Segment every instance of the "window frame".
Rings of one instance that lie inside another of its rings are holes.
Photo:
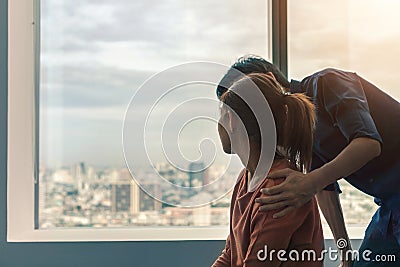
[[[37,165],[38,151],[37,147],[38,139],[38,111],[39,61],[40,43],[38,30],[40,26],[39,11],[40,0],[8,0],[8,126],[7,183],[7,242],[81,242],[104,241],[166,241],[189,240],[225,240],[229,232],[228,226],[200,227],[131,227],[109,228],[72,228],[38,229],[38,196]],[[268,51],[274,62],[286,72],[287,71],[286,0],[268,0],[268,18],[269,38]],[[364,227],[350,228],[351,237],[363,237]],[[332,238],[329,229],[324,229],[327,238]]]

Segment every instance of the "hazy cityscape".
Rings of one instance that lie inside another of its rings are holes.
[[[164,189],[160,179],[155,178],[152,172],[143,170],[142,174],[147,176],[148,182],[145,193],[132,178],[127,168],[97,170],[83,163],[79,163],[70,168],[62,168],[54,170],[41,169],[39,194],[40,228],[67,227],[107,227],[159,225],[168,226],[194,226],[227,225],[229,221],[230,192],[229,183],[222,183],[227,186],[223,188],[215,188],[207,192],[191,193],[180,195],[174,195]],[[205,172],[198,172],[188,176],[162,162],[156,167],[161,176],[173,183],[188,187],[202,186],[212,181],[211,177],[219,177],[221,170],[212,167]],[[188,208],[172,206],[166,203],[190,203],[194,198],[215,199],[219,198],[218,202],[213,202],[194,208]],[[237,175],[233,174],[225,174],[219,179],[236,179]]]
[[[164,190],[161,179],[156,179],[150,171],[141,171],[148,181],[145,193],[132,178],[128,169],[104,168],[99,170],[82,162],[73,166],[56,169],[46,169],[42,167],[40,173],[39,204],[39,216],[40,228],[47,229],[61,227],[116,227],[139,226],[196,226],[229,225],[230,183],[222,183],[227,186],[222,189],[220,183],[210,190],[198,193],[194,192],[181,195],[176,195]],[[376,208],[372,198],[358,191],[345,182],[341,182],[341,200],[347,225],[364,225],[368,223]],[[155,167],[160,175],[174,184],[193,187],[205,185],[211,182],[215,178],[236,180],[238,173],[225,173],[221,176],[223,168],[212,166],[203,172],[191,173],[187,174],[176,170],[166,163],[160,163]],[[165,203],[188,203],[195,198],[216,199],[220,196],[224,196],[215,202],[192,208],[177,207]]]

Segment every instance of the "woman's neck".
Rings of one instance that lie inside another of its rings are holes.
[[[259,158],[260,154],[259,152],[257,153],[250,153],[249,161],[245,165],[247,170],[250,172],[252,178],[254,174],[259,162]]]
[[[249,171],[251,179],[254,175],[256,169],[259,163],[260,159],[260,146],[255,144],[250,144],[250,152],[249,159],[247,163],[247,164],[242,161],[248,171]],[[273,164],[286,159],[285,157],[280,155],[280,154],[275,153],[273,161]]]

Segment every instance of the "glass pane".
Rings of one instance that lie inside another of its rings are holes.
[[[372,82],[396,99],[400,101],[400,91],[398,87],[397,61],[400,57],[400,34],[398,27],[400,20],[398,13],[400,2],[393,0],[360,0],[314,1],[310,0],[300,1],[290,0],[288,4],[288,39],[289,77],[299,80],[317,71],[327,67],[332,67],[356,72],[361,76]],[[368,224],[377,207],[373,200],[373,198],[359,191],[344,181],[340,181],[342,189],[341,200],[345,217],[346,224]]]
[[[169,201],[173,198],[156,181],[149,185],[151,197],[133,182],[124,161],[121,138],[124,114],[131,98],[143,82],[154,74],[172,66],[191,61],[209,61],[229,65],[242,55],[252,53],[269,58],[268,1],[258,0],[247,3],[238,0],[200,1],[169,0],[165,1],[139,1],[121,0],[111,1],[89,0],[41,0],[41,7],[40,155],[39,222],[40,228],[46,229],[58,227],[108,227],[158,225],[191,225],[200,226],[228,224],[230,193],[218,200],[198,208],[181,208],[168,205],[153,198]],[[155,168],[168,181],[184,186],[200,186],[211,182],[222,173],[225,166],[217,160],[204,171],[191,173],[178,171],[161,155],[156,155]],[[208,121],[195,122],[184,130],[179,138],[182,152],[191,158],[196,157],[199,145],[204,138],[215,140],[217,152],[221,153],[215,124]],[[186,115],[195,116],[204,108],[218,110],[217,100],[213,105],[205,106],[199,103],[184,111]],[[215,99],[215,86],[204,86],[200,96]],[[185,95],[199,95],[197,87],[186,88]],[[144,163],[139,175],[153,179]],[[224,173],[226,179],[235,180],[238,172]],[[203,168],[204,162],[198,162],[186,168]],[[165,100],[166,105],[174,103],[174,95]],[[138,160],[145,159],[146,155],[138,155]],[[216,188],[215,194],[227,189]]]

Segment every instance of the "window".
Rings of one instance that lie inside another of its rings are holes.
[[[398,100],[400,99],[400,92],[398,88],[397,71],[397,61],[400,56],[400,34],[397,26],[400,20],[396,11],[399,9],[400,5],[397,1],[389,0],[378,1],[372,0],[306,1],[298,1],[290,0],[288,4],[288,39],[289,77],[300,79],[318,70],[328,67],[334,67],[354,71],[372,82]],[[371,197],[360,192],[344,181],[339,181],[342,188],[341,200],[344,214],[347,225],[361,225],[365,228],[377,208]]]
[[[131,180],[129,171],[124,164],[121,140],[124,113],[135,90],[152,75],[169,67],[191,61],[208,61],[229,65],[240,55],[251,53],[269,58],[271,53],[270,36],[270,1],[260,0],[245,4],[241,1],[203,1],[191,2],[180,0],[160,1],[62,1],[41,0],[21,3],[9,0],[9,118],[8,241],[74,241],[111,240],[225,239],[227,233],[229,194],[209,204],[194,208],[178,208],[167,204],[175,202],[153,179],[150,174],[146,192]],[[168,182],[194,187],[209,183],[223,171],[223,165],[217,161],[203,172],[205,162],[199,161],[185,167],[195,172],[191,174],[176,171],[163,156],[156,153],[154,165]],[[190,159],[198,158],[197,147],[206,136],[217,139],[215,126],[209,122],[196,123],[181,132],[181,150]],[[204,86],[203,97],[215,99],[215,86]],[[185,114],[197,114],[199,106],[193,105]],[[149,172],[144,162],[139,174],[148,177]],[[226,173],[234,182],[238,172]],[[172,101],[182,95],[178,94],[167,99]],[[139,162],[145,155],[138,155]]]

